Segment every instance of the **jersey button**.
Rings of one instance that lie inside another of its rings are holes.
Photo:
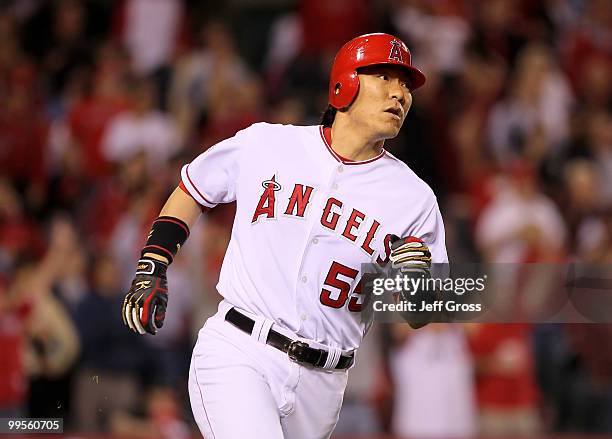
[[[313,244],[317,244],[318,242],[318,238],[313,238],[312,241]]]
[[[337,183],[334,183],[332,186],[333,189],[336,190],[340,187],[339,186]]]
[[[300,318],[302,321],[306,321],[307,319],[307,315],[305,314],[301,314]]]
[[[339,165],[337,169],[339,173],[342,173],[344,168],[343,167],[342,165]]]
[[[301,279],[302,283],[306,283],[307,281],[307,276],[303,275]]]

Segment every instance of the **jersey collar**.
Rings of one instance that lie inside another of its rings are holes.
[[[357,165],[370,163],[384,156],[386,152],[383,148],[380,154],[370,159],[361,161],[357,161],[345,158],[341,156],[332,149],[331,145],[332,141],[331,136],[331,129],[328,127],[323,127],[322,124],[319,128],[320,134],[323,142],[329,152],[334,158],[334,159],[343,164],[350,165]]]

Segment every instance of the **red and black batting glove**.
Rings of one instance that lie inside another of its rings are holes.
[[[391,242],[391,252],[389,258],[394,269],[398,269],[403,272],[418,273],[428,274],[431,267],[431,253],[427,245],[419,238],[412,236],[402,238],[392,235]]]
[[[144,257],[139,260],[135,277],[123,303],[122,310],[123,322],[132,330],[140,334],[148,333],[154,335],[163,325],[168,300],[166,272],[168,265],[160,261]]]

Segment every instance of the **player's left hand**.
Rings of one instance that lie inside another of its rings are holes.
[[[140,334],[148,333],[154,335],[163,326],[168,298],[166,272],[168,264],[146,257],[138,261],[138,266],[135,277],[123,303],[122,310],[123,322],[132,330]]]
[[[403,272],[428,274],[431,265],[431,253],[427,245],[419,238],[412,236],[408,236],[403,238],[393,235],[391,241],[391,247],[390,260],[394,269],[398,269]]]
[[[401,238],[393,235],[391,241],[391,250],[390,259],[393,269],[398,269],[403,273],[409,276],[423,277],[430,278],[431,254],[426,244],[419,238],[412,236]],[[426,325],[432,321],[433,316],[433,312],[409,312],[401,315],[413,329],[418,329]],[[400,297],[404,300],[426,303],[431,304],[435,299],[435,295],[430,292],[418,290],[410,293],[409,297],[404,296],[408,291],[400,290]]]

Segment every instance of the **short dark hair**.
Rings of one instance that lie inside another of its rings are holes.
[[[328,105],[328,106],[323,114],[321,118],[321,125],[323,125],[323,127],[331,127],[335,119],[336,113],[337,113],[337,109],[330,105]]]

